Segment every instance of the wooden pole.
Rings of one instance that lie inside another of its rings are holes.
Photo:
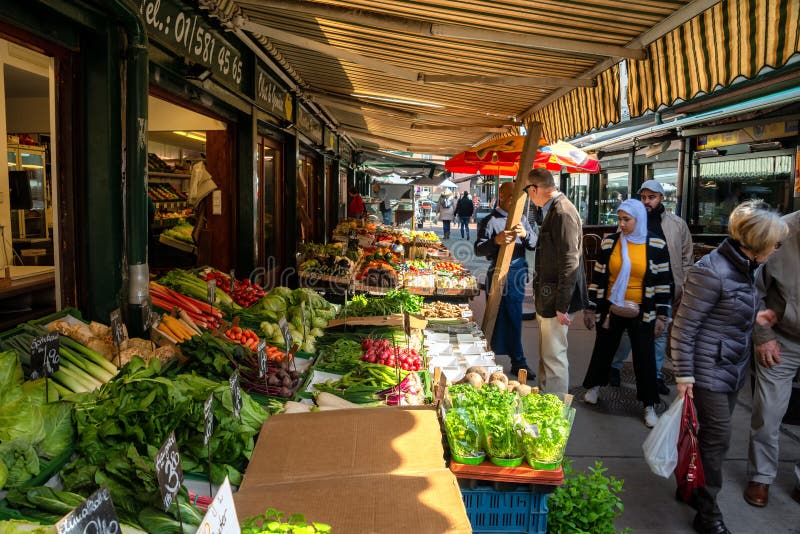
[[[521,221],[527,199],[527,195],[524,190],[527,184],[527,176],[533,164],[542,130],[542,123],[535,122],[530,125],[523,147],[513,195],[515,200],[507,219],[506,230],[510,230]],[[514,242],[507,244],[501,245],[497,259],[483,319],[482,328],[487,339],[491,344],[497,314],[505,285],[508,271],[514,250]]]

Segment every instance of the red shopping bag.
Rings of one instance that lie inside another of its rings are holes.
[[[700,456],[699,445],[697,435],[698,425],[693,399],[686,395],[680,433],[678,441],[678,460],[675,473],[678,489],[676,495],[689,504],[693,489],[705,487],[705,478]]]

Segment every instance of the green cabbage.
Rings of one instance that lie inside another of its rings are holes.
[[[36,446],[39,455],[46,458],[53,458],[59,455],[69,448],[73,442],[75,433],[72,421],[72,405],[65,403],[52,403],[42,407],[42,417],[46,431],[46,435],[42,441]]]
[[[34,449],[27,440],[16,440],[0,442],[0,459],[6,466],[8,470],[7,487],[16,487],[26,482],[39,473],[39,459]]]
[[[17,439],[24,439],[31,444],[39,443],[45,436],[45,430],[40,407],[32,403],[25,396],[20,396],[16,401],[0,406],[0,443]]]
[[[22,392],[19,387],[23,382],[24,378],[22,366],[16,352],[14,351],[7,351],[5,352],[0,352],[0,406],[6,404],[15,400],[21,396]]]
[[[45,404],[45,396],[47,396],[47,402],[55,402],[59,400],[59,394],[52,382],[47,386],[45,377],[40,379],[27,381],[22,384],[22,392],[29,401],[36,405],[41,406]]]

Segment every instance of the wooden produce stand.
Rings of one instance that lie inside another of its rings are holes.
[[[288,514],[303,513],[308,520],[330,524],[334,532],[412,533],[417,534],[472,533],[456,477],[445,467],[441,433],[435,410],[431,408],[380,407],[273,416],[264,424],[241,486],[234,498],[238,517],[242,519],[261,514],[268,508],[276,508]]]

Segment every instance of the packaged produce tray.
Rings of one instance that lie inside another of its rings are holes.
[[[513,533],[546,534],[547,530],[547,494],[536,492],[532,487],[523,485],[512,491],[499,491],[489,487],[480,487],[473,489],[461,489],[462,498],[474,533],[478,534],[493,532]]]

